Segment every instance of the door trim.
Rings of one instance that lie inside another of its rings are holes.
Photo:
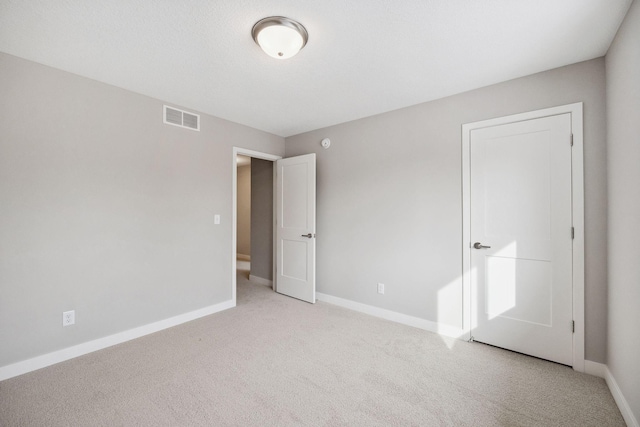
[[[237,166],[236,159],[237,155],[243,155],[251,157],[274,162],[283,158],[281,156],[252,150],[234,146],[232,152],[232,216],[231,220],[232,228],[231,257],[232,261],[231,266],[231,282],[232,306],[236,307],[237,287],[236,273],[237,265],[236,257],[237,243]],[[276,183],[274,178],[274,201],[273,205],[274,211],[274,238],[273,242],[274,248],[273,255],[274,259],[272,261],[275,267],[275,259],[276,255],[275,246],[275,210],[276,206],[275,199],[275,187]],[[275,291],[275,279],[273,285]],[[275,175],[275,164],[274,166],[274,177]]]
[[[573,136],[573,146],[571,154],[572,199],[572,221],[575,232],[573,243],[572,266],[573,281],[572,285],[573,317],[575,324],[575,330],[573,336],[573,369],[580,372],[584,372],[584,352],[585,332],[584,309],[585,305],[584,288],[584,192],[583,171],[584,167],[583,148],[583,103],[577,103],[475,122],[462,125],[462,203],[463,209],[462,240],[463,318],[462,324],[467,338],[471,339],[471,267],[470,228],[471,221],[470,202],[471,198],[470,187],[470,136],[472,130],[528,120],[569,113],[571,117],[571,125]]]

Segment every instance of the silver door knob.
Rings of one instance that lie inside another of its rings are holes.
[[[311,238],[315,237],[315,235],[311,233],[307,233],[309,234],[301,235],[301,237],[303,237]]]
[[[477,242],[472,246],[476,249],[480,249],[491,248],[491,246],[487,246],[483,245],[479,242]]]

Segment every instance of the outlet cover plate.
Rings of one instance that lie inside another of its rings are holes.
[[[69,311],[63,312],[62,320],[62,324],[63,326],[67,326],[75,324],[75,310],[73,310]]]

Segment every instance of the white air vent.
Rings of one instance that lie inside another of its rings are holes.
[[[164,105],[164,115],[163,119],[164,123],[189,129],[199,131],[200,129],[200,116],[196,114],[188,112]]]

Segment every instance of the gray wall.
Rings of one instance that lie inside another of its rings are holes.
[[[637,338],[640,325],[640,152],[640,2],[634,1],[606,57],[607,85],[608,152],[609,244],[609,301],[608,366],[633,412],[636,420],[640,422],[640,343]]]
[[[286,138],[286,155],[291,156],[314,152],[318,155],[317,214],[317,287],[320,292],[438,322],[461,326],[461,246],[461,126],[465,123],[582,101],[584,105],[586,216],[586,359],[599,362],[606,361],[606,270],[607,266],[606,225],[605,78],[604,59],[600,58],[514,80],[407,108]],[[327,151],[320,147],[322,137],[330,137],[333,145]],[[376,294],[377,282],[386,283],[385,295]]]
[[[251,199],[251,275],[272,281],[273,257],[273,162],[265,160],[252,158],[251,162],[251,188],[252,188]]]
[[[252,235],[251,228],[251,206],[252,190],[251,185],[252,167],[250,164],[244,166],[238,167],[237,172],[237,242],[236,253],[250,257],[251,253],[251,239]]]
[[[0,54],[0,251],[0,366],[105,336],[231,299],[231,237],[233,145],[280,155],[285,152],[282,138],[203,114],[201,133],[162,124],[163,102],[8,55]],[[76,309],[76,325],[64,328],[61,324],[62,311]],[[213,214],[221,214],[222,223],[214,226]]]

